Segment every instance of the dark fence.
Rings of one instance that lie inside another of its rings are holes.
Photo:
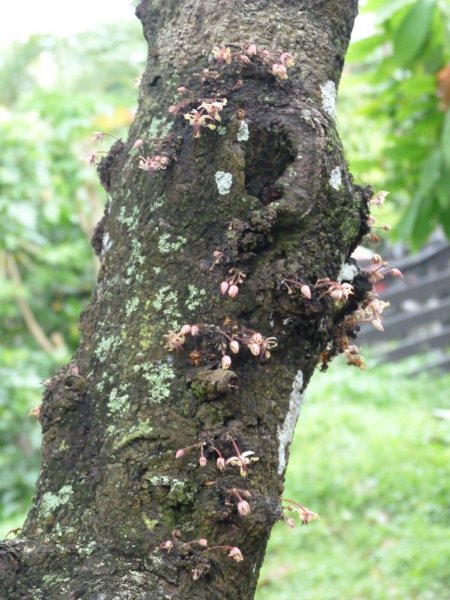
[[[450,245],[445,241],[440,240],[430,244],[417,254],[390,260],[389,267],[398,267],[404,275],[403,279],[386,278],[380,283],[379,298],[390,303],[383,315],[384,332],[377,331],[369,325],[364,324],[358,337],[358,343],[362,346],[376,346],[377,359],[381,362],[391,362],[429,351],[436,351],[430,364],[424,363],[422,370],[434,368],[450,372]]]

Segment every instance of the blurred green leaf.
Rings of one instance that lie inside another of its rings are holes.
[[[402,66],[406,66],[416,57],[423,47],[426,41],[430,31],[431,22],[435,5],[435,0],[417,0],[407,14],[394,34],[394,41],[395,57],[398,63]]]

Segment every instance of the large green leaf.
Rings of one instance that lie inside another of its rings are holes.
[[[394,42],[395,58],[399,65],[406,66],[417,56],[425,44],[430,30],[434,7],[435,7],[435,0],[418,0],[408,12],[398,28],[394,33]]]

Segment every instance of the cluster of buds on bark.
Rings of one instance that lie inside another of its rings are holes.
[[[225,502],[230,505],[235,503],[232,502],[237,500],[237,509],[238,513],[242,516],[247,516],[251,511],[250,505],[245,498],[251,498],[251,494],[248,490],[244,490],[237,488],[232,488],[227,491],[229,495],[229,499]]]
[[[212,54],[218,65],[230,64],[234,61],[243,65],[247,65],[251,64],[253,60],[261,62],[268,67],[268,71],[279,80],[284,80],[288,78],[288,69],[294,66],[295,62],[293,57],[290,53],[283,51],[276,51],[272,52],[265,49],[260,49],[253,43],[242,44],[240,51],[232,52],[230,48],[225,46],[217,46],[213,48]]]
[[[197,538],[183,543],[180,539],[182,536],[181,531],[175,529],[172,533],[172,538],[165,540],[159,544],[158,549],[169,554],[173,550],[184,554],[186,551],[197,552],[204,556],[210,552],[216,552],[223,553],[237,562],[240,562],[244,560],[243,554],[237,546],[227,545],[223,545],[209,546],[207,538]],[[191,570],[191,576],[194,581],[198,580],[208,572],[207,565],[201,563]]]
[[[380,281],[386,276],[389,275],[396,278],[403,278],[403,274],[399,269],[395,268],[391,268],[387,269],[388,262],[383,260],[379,254],[374,254],[371,259],[372,268],[368,272],[369,280],[372,285],[376,285]]]
[[[370,322],[373,327],[380,332],[384,332],[381,316],[385,308],[389,307],[389,302],[382,301],[377,296],[373,295],[371,300],[363,307],[357,309],[351,316],[358,322]]]
[[[228,294],[231,298],[235,298],[239,292],[239,285],[243,283],[246,277],[246,275],[241,271],[235,268],[231,268],[229,271],[229,276],[221,282],[220,286],[220,290],[223,295]]]
[[[190,325],[191,324],[186,324],[181,327],[180,331],[176,332],[171,330],[164,337],[166,341],[165,348],[170,351],[180,351],[182,348],[186,340],[186,335],[190,335],[193,337],[200,335],[200,326],[196,324]]]
[[[232,444],[235,454],[226,459],[218,448],[213,446],[209,449],[217,455],[216,461],[216,465],[219,470],[222,471],[229,465],[239,467],[241,476],[246,477],[248,474],[248,465],[259,460],[259,457],[254,456],[256,452],[250,451],[241,452],[236,442],[232,436],[227,433],[227,440]],[[206,442],[200,442],[183,448],[178,449],[175,454],[176,459],[185,457],[191,450],[195,449],[199,450],[199,456],[198,463],[200,467],[205,467],[208,462],[205,451]]]
[[[349,283],[340,283],[333,281],[328,278],[324,278],[317,281],[314,288],[327,288],[322,292],[321,296],[329,296],[335,303],[339,303],[346,302],[350,295],[354,293],[353,286]]]
[[[346,301],[350,295],[354,293],[353,286],[349,283],[339,283],[328,278],[318,279],[313,288],[319,290],[323,290],[319,296],[319,297],[328,296],[336,303],[341,303]],[[298,289],[302,295],[302,296],[311,301],[312,297],[311,287],[303,281],[292,279],[285,279],[281,282],[287,289],[289,294],[293,293],[294,289]]]
[[[206,334],[216,334],[222,338],[217,347],[221,354],[220,365],[222,369],[229,369],[232,364],[232,360],[231,356],[239,353],[242,347],[246,347],[253,356],[263,360],[268,360],[271,355],[271,350],[277,347],[277,341],[275,337],[265,337],[259,332],[243,327],[240,328],[236,325],[230,326],[228,330],[211,325],[203,324],[184,324],[179,331],[170,330],[164,337],[165,341],[165,348],[170,351],[181,351],[186,341],[186,336],[190,335],[194,338]],[[209,357],[218,360],[217,355],[210,354]],[[200,352],[194,352],[197,359],[200,355]],[[197,360],[193,363],[197,365]]]
[[[170,162],[170,158],[166,156],[160,155],[153,155],[155,156],[147,157],[139,156],[139,168],[143,170],[148,172],[152,172],[160,170],[165,170],[169,166]]]
[[[302,525],[308,525],[310,521],[315,520],[319,520],[320,518],[318,514],[310,510],[304,506],[295,501],[288,499],[284,498],[280,498],[282,505],[283,515],[283,519],[290,528],[294,528],[296,525],[295,521],[292,517],[287,514],[287,512],[293,512],[297,514],[299,518]]]

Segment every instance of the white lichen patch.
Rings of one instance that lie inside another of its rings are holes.
[[[115,415],[119,415],[123,416],[127,411],[129,398],[129,394],[125,393],[129,385],[125,384],[120,386],[119,389],[113,388],[110,393],[108,401],[108,408],[110,413]]]
[[[332,171],[330,175],[329,183],[333,189],[338,190],[341,188],[342,182],[342,176],[340,167],[335,167]]]
[[[96,356],[101,363],[105,362],[108,359],[109,355],[118,349],[122,343],[121,339],[115,336],[109,336],[111,337],[104,338],[99,342],[94,352]]]
[[[141,243],[132,237],[131,242],[132,250],[128,264],[127,269],[127,274],[130,278],[134,274],[137,280],[141,280],[143,275],[135,275],[140,265],[142,265],[145,261],[145,257],[141,253]]]
[[[249,137],[249,130],[248,123],[244,120],[242,120],[237,134],[237,141],[239,142],[248,141]]]
[[[149,206],[149,211],[152,212],[159,209],[160,208],[164,205],[165,201],[165,199],[164,195],[155,199]]]
[[[336,281],[340,282],[345,281],[351,282],[358,273],[358,269],[355,264],[343,263]]]
[[[139,306],[139,298],[135,297],[127,301],[125,308],[126,310],[126,315],[127,317],[131,316],[132,313],[136,311],[138,306]]]
[[[158,241],[158,249],[161,254],[166,254],[177,251],[187,242],[186,238],[179,236],[173,236],[172,242],[168,240],[172,237],[171,234],[166,233],[161,235]]]
[[[291,444],[295,428],[300,412],[301,406],[303,402],[304,396],[302,392],[303,382],[303,375],[301,370],[299,370],[296,375],[293,384],[292,391],[290,395],[288,412],[284,421],[282,427],[278,427],[278,438],[279,442],[278,453],[278,474],[282,475],[286,469],[287,461],[287,453],[289,445]]]
[[[232,174],[223,171],[219,171],[215,173],[215,179],[219,194],[224,195],[229,193],[231,189],[233,180]]]
[[[102,241],[101,256],[103,257],[112,247],[113,243],[107,231],[105,231],[103,235]]]
[[[149,383],[148,390],[148,398],[151,403],[155,404],[159,404],[164,400],[170,396],[170,382],[174,379],[175,374],[172,366],[164,363],[145,363],[143,364],[135,365],[133,368],[134,372],[141,373],[142,377]]]
[[[189,294],[185,304],[187,309],[191,312],[195,311],[196,309],[200,307],[206,296],[206,290],[197,288],[193,285],[189,284],[188,287]]]
[[[136,229],[138,222],[139,211],[137,207],[134,207],[132,211],[130,216],[126,216],[126,210],[124,206],[122,206],[119,211],[118,220],[121,224],[125,225],[130,231]]]
[[[61,506],[69,502],[73,494],[73,490],[70,485],[66,485],[61,488],[57,494],[51,492],[47,492],[42,496],[40,509],[40,513],[42,517],[47,518],[55,510]]]
[[[328,115],[334,119],[336,118],[336,86],[334,81],[330,80],[320,86],[322,97],[322,106],[324,110]]]
[[[151,304],[158,312],[162,313],[164,324],[169,326],[174,330],[179,327],[182,316],[178,308],[178,297],[176,291],[171,291],[169,286],[163,286],[158,291]]]

